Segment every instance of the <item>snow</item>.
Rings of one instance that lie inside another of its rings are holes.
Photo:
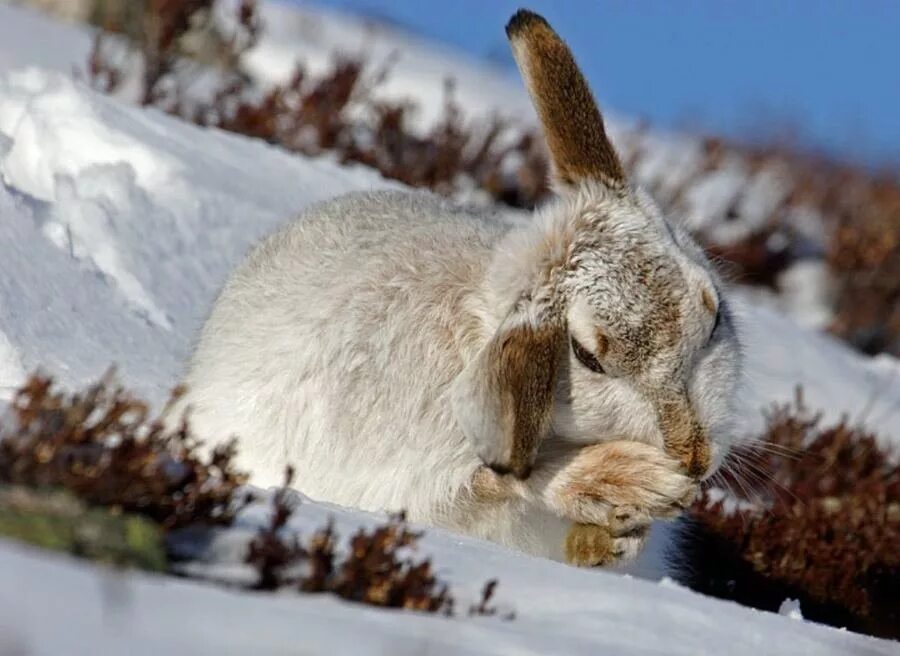
[[[445,80],[452,77],[455,83],[454,97],[469,116],[486,116],[500,108],[505,116],[521,118],[533,117],[530,102],[514,76],[422,40],[397,28],[348,16],[305,4],[300,8],[271,1],[262,5],[265,35],[249,54],[247,67],[254,77],[268,84],[284,83],[289,79],[298,60],[316,73],[327,69],[335,53],[364,56],[376,69],[388,63],[391,72],[375,94],[377,98],[408,99],[420,105],[415,124],[428,127],[442,114]]]
[[[139,111],[92,92],[65,76],[30,69],[0,78],[0,136],[7,144],[0,162],[0,206],[4,211],[0,240],[8,275],[0,279],[0,328],[28,371],[42,366],[68,385],[82,385],[116,362],[125,381],[158,402],[172,386],[211,300],[228,273],[250,245],[305,205],[352,188],[388,185],[377,174],[366,170],[339,167],[325,160],[306,161],[242,137],[199,130],[153,110]],[[17,244],[30,244],[27,252]]]
[[[799,600],[787,598],[781,604],[778,611],[778,614],[789,618],[793,620],[803,620],[803,617]]]
[[[440,575],[451,583],[458,599],[455,619],[357,606],[326,596],[252,593],[170,578],[100,570],[84,562],[27,550],[11,544],[0,545],[0,568],[4,584],[0,589],[0,637],[34,655],[118,653],[148,654],[276,654],[301,653],[374,654],[571,654],[694,655],[726,653],[735,656],[769,654],[824,656],[852,653],[860,656],[897,653],[890,643],[706,598],[677,585],[650,582],[599,571],[578,570],[430,528],[420,550],[433,555]],[[304,503],[291,525],[305,530],[320,526],[327,513],[334,513],[342,535],[356,526],[376,521],[371,515]],[[515,619],[506,622],[497,617],[467,617],[465,612],[484,580],[498,577],[497,604],[502,611],[515,610]]]
[[[6,70],[29,65],[34,65],[42,68],[71,74],[75,71],[83,71],[91,49],[92,38],[89,30],[78,26],[54,22],[35,12],[0,2],[0,70]]]
[[[799,327],[795,322],[767,307],[748,304],[746,295],[737,292],[738,316],[743,332],[746,361],[746,380],[744,396],[739,412],[740,423],[755,434],[763,424],[760,409],[769,409],[773,403],[792,402],[798,384],[802,387],[804,403],[811,411],[821,411],[825,422],[837,422],[846,416],[852,424],[862,425],[876,432],[885,445],[900,446],[900,361],[887,355],[874,359],[859,355],[831,336]]]
[[[26,374],[16,351],[4,333],[0,332],[0,401],[8,401],[16,389],[24,382]]]
[[[58,26],[25,11],[0,5],[0,402],[28,372],[40,367],[71,388],[90,383],[114,363],[124,383],[157,404],[177,381],[191,343],[225,277],[252,243],[310,204],[349,190],[392,186],[371,170],[293,156],[257,141],[189,125],[153,110],[142,110],[96,94],[68,75],[67,64],[83,55],[84,32]],[[56,654],[137,653],[428,653],[817,654],[896,654],[892,644],[707,598],[670,583],[657,583],[610,572],[577,570],[436,529],[429,529],[420,547],[454,588],[461,617],[452,619],[358,607],[324,596],[254,594],[209,583],[105,570],[86,563],[0,542],[0,653]],[[748,374],[738,418],[741,429],[752,435],[762,426],[761,408],[792,399],[795,385],[802,384],[808,406],[835,420],[845,413],[877,430],[883,439],[900,437],[900,362],[885,355],[871,360],[765,306],[742,291],[734,300],[745,337]],[[265,499],[242,511],[235,528],[199,540],[184,537],[185,571],[208,579],[249,580],[240,556],[257,527],[267,520]],[[379,517],[304,499],[289,527],[306,535],[332,515],[342,536]],[[516,611],[515,621],[463,616],[487,578],[499,578],[498,606]],[[457,60],[416,41],[422,52],[420,76],[433,82],[437,65],[453,69]],[[674,144],[649,168],[662,169],[680,156]],[[320,28],[341,32],[345,25],[320,18]],[[478,67],[468,62],[461,69],[477,83]],[[760,182],[760,194],[770,198],[781,192]],[[493,86],[485,107],[507,93]],[[720,193],[711,182],[706,198]],[[42,67],[9,71],[34,62]],[[270,49],[269,64],[281,57]],[[28,31],[47,41],[25,38]]]

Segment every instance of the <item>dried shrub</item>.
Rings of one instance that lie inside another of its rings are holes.
[[[519,207],[532,207],[547,194],[548,164],[539,139],[531,132],[520,133],[500,117],[494,117],[479,131],[467,125],[454,98],[453,83],[446,82],[444,111],[436,124],[422,137],[408,127],[412,105],[374,100],[371,92],[387,75],[386,69],[369,75],[360,59],[336,57],[330,70],[316,78],[300,63],[288,83],[275,86],[257,101],[248,90],[248,83],[237,81],[220,91],[211,103],[195,108],[193,122],[255,137],[308,156],[331,152],[343,163],[358,163],[376,169],[386,177],[417,187],[426,187],[446,196],[468,188],[479,190],[491,199]]]
[[[276,495],[272,520],[269,525],[261,530],[250,544],[246,560],[258,573],[257,589],[272,590],[284,587],[292,587],[307,593],[331,593],[349,601],[383,607],[451,614],[453,603],[446,585],[437,582],[428,559],[417,562],[400,556],[403,550],[414,547],[421,534],[409,530],[402,515],[392,517],[388,522],[369,531],[361,529],[351,538],[348,553],[340,558],[335,549],[335,536],[332,523],[314,533],[305,545],[294,535],[286,539],[279,534],[292,510],[282,496]]]
[[[289,576],[288,571],[304,560],[307,552],[299,543],[294,534],[288,542],[279,534],[294,511],[287,498],[288,489],[293,479],[293,468],[287,468],[284,485],[275,492],[273,498],[273,511],[268,525],[260,529],[249,545],[245,562],[253,566],[258,575],[256,589],[270,591],[275,590],[284,585]]]
[[[405,554],[416,547],[422,534],[409,529],[402,513],[390,517],[387,522],[370,530],[360,529],[350,538],[346,553],[340,554],[336,548],[337,537],[331,522],[316,532],[303,544],[294,533],[284,536],[283,530],[293,510],[286,493],[294,473],[289,468],[284,485],[274,496],[272,516],[268,525],[260,529],[249,545],[246,562],[254,567],[257,573],[256,589],[271,590],[288,587],[307,593],[331,593],[349,601],[382,607],[452,615],[454,602],[446,584],[438,582],[429,559],[417,561]],[[485,585],[480,602],[470,608],[469,615],[494,615],[498,612],[490,603],[498,582],[493,579]],[[501,615],[504,619],[513,619],[513,613]]]
[[[410,104],[377,101],[370,92],[386,78],[388,67],[368,73],[360,57],[336,56],[330,70],[315,77],[300,63],[289,81],[260,93],[242,72],[242,56],[259,38],[261,23],[254,0],[245,0],[238,5],[234,34],[220,34],[217,62],[224,82],[209,102],[197,103],[184,98],[182,89],[190,83],[178,84],[176,68],[186,55],[182,43],[214,14],[215,0],[153,0],[148,3],[140,21],[140,38],[133,39],[144,68],[139,97],[141,104],[152,105],[196,123],[259,138],[292,151],[310,155],[332,152],[342,163],[359,163],[375,168],[388,178],[450,194],[462,188],[480,189],[493,199],[519,207],[532,207],[548,193],[547,176],[548,166],[540,138],[531,130],[520,130],[498,117],[491,118],[481,130],[466,123],[453,95],[453,83],[448,81],[443,115],[428,133],[419,137],[409,126]],[[118,90],[127,78],[121,61],[109,56],[102,33],[96,38],[87,73],[94,86],[108,93]]]
[[[431,612],[451,612],[452,604],[446,585],[438,582],[433,573],[430,560],[426,559],[416,562],[411,558],[401,557],[403,550],[414,548],[422,534],[409,530],[402,514],[390,518],[388,522],[369,531],[361,528],[351,537],[347,554],[338,562],[334,562],[333,539],[330,527],[314,535],[309,547],[312,572],[301,581],[301,589],[306,592],[331,592],[347,600],[371,605]]]
[[[82,393],[71,394],[54,388],[52,379],[35,373],[18,392],[11,405],[8,419],[0,429],[0,483],[37,488],[63,488],[88,504],[139,514],[154,520],[167,530],[197,523],[222,524],[230,522],[233,495],[247,477],[233,469],[234,443],[216,449],[206,458],[198,454],[199,442],[191,436],[185,420],[174,430],[167,430],[159,418],[150,418],[147,406],[129,395],[108,375]]]
[[[900,472],[896,459],[882,448],[872,435],[845,422],[822,428],[819,417],[810,415],[799,396],[795,407],[780,407],[769,415],[765,441],[768,447],[739,455],[746,473],[757,480],[758,485],[733,484],[729,502],[706,492],[693,508],[694,533],[687,543],[693,572],[688,583],[702,591],[775,611],[784,597],[800,597],[805,617],[888,637],[900,637],[900,600],[895,593],[900,587]],[[733,500],[747,502],[738,509],[731,507]]]
[[[192,61],[217,69],[225,79],[242,78],[241,61],[244,54],[256,44],[262,25],[255,0],[241,0],[236,6],[233,24],[226,28],[217,18],[217,0],[102,0],[95,7],[90,20],[102,29],[95,38],[88,65],[88,76],[94,87],[108,93],[117,91],[126,81],[125,60],[115,48],[109,48],[109,36],[114,35],[139,54],[141,73],[136,101],[143,105],[152,105],[176,114],[183,114],[187,105],[181,82],[188,82],[203,74],[203,69],[194,67],[185,73],[186,80],[178,80],[179,67],[183,68]]]
[[[469,616],[494,616],[499,615],[502,619],[507,620],[515,619],[515,613],[511,611],[501,614],[498,608],[491,604],[498,582],[496,579],[491,579],[483,586],[479,602],[470,606],[469,611]]]
[[[772,248],[773,237],[777,234],[777,228],[771,226],[752,233],[742,240],[727,244],[723,244],[707,240],[704,245],[707,252],[710,256],[720,261],[732,280],[737,283],[777,288],[777,278],[794,262],[786,248]]]
[[[884,351],[900,356],[900,182],[890,177],[877,178],[855,171],[847,173],[839,191],[822,183],[820,190],[834,209],[832,236],[828,243],[827,261],[838,285],[835,306],[835,318],[829,330],[866,352],[873,353]]]

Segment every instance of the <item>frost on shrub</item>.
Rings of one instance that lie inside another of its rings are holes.
[[[799,599],[806,618],[888,637],[900,637],[900,502],[900,472],[895,455],[887,453],[871,434],[844,422],[822,428],[820,418],[809,414],[798,395],[796,407],[778,407],[769,417],[764,447],[738,455],[744,474],[730,485],[738,505],[709,491],[693,507],[694,528],[685,542],[690,572],[687,582],[697,590],[775,611],[786,597]]]
[[[192,437],[185,420],[174,430],[167,430],[159,418],[150,418],[147,406],[129,395],[108,376],[80,393],[69,393],[55,388],[52,379],[36,374],[18,391],[0,428],[0,484],[39,488],[61,488],[87,504],[145,516],[167,530],[194,524],[227,524],[231,521],[232,497],[247,477],[233,468],[234,443],[214,449],[208,457],[198,454],[199,442]]]

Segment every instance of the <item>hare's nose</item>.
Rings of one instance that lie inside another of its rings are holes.
[[[688,475],[698,480],[702,479],[706,474],[710,467],[711,461],[709,449],[704,439],[700,439],[694,447],[682,460]]]
[[[704,429],[694,422],[687,440],[683,443],[678,455],[684,467],[687,474],[698,481],[702,480],[710,469],[712,460],[708,437]]]
[[[711,465],[711,454],[707,432],[700,423],[687,399],[682,396],[662,403],[659,412],[667,452],[681,462],[687,474],[698,480],[704,477]]]

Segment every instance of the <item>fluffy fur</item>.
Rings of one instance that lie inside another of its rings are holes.
[[[286,464],[295,466],[297,486],[312,497],[367,509],[406,509],[412,520],[445,526],[532,553],[584,565],[605,565],[635,556],[653,518],[674,516],[693,498],[698,480],[716,468],[729,448],[729,406],[740,367],[736,335],[719,282],[701,251],[682,230],[666,221],[649,198],[626,183],[593,101],[567,48],[541,18],[520,11],[507,29],[547,131],[560,185],[560,197],[519,225],[501,221],[494,214],[470,211],[423,192],[355,193],[315,207],[258,246],[227,282],[203,330],[185,382],[193,426],[203,438],[241,437],[240,461],[262,485],[279,483]],[[575,115],[592,124],[586,133],[560,129],[561,112],[541,110],[566,101],[553,86],[553,76],[580,86]],[[534,67],[529,53],[556,52],[555,67]]]

